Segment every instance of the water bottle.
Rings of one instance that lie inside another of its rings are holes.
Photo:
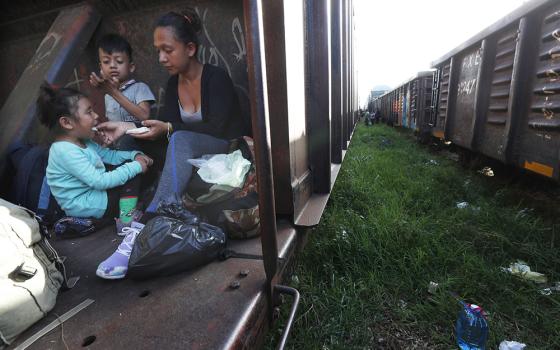
[[[474,304],[471,304],[460,301],[462,308],[458,315],[456,323],[456,331],[457,343],[462,350],[485,350],[488,336],[488,325],[486,315],[482,308]]]

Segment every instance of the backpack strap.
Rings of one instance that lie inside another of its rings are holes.
[[[46,254],[50,260],[54,262],[56,267],[61,273],[63,277],[62,289],[67,290],[73,288],[81,277],[77,276],[67,278],[67,272],[66,267],[64,263],[65,258],[59,256],[55,249],[50,244],[46,237],[42,237],[44,238],[38,243]]]
[[[43,180],[39,197],[37,209],[38,212],[43,211],[47,211],[49,207],[50,198],[51,194],[50,187],[47,182],[47,178],[46,175],[43,179]]]
[[[42,183],[38,200],[36,215],[41,218],[46,226],[51,226],[59,219],[65,214],[58,204],[51,192],[47,180],[46,176],[45,176]]]

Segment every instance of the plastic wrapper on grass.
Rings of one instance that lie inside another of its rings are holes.
[[[560,292],[560,282],[556,282],[553,286],[546,288],[540,290],[539,292],[543,295],[548,296],[553,294],[553,292]]]
[[[129,263],[128,276],[133,279],[143,279],[171,274],[192,269],[208,263],[216,259],[225,247],[225,233],[219,228],[209,224],[197,222],[193,224],[172,217],[159,216],[149,221],[138,236],[132,250]]]
[[[499,346],[499,350],[521,350],[525,349],[526,345],[526,344],[515,341],[509,341],[505,340],[501,342]]]
[[[436,294],[438,292],[439,288],[439,284],[435,282],[431,281],[430,280],[428,287],[428,293],[432,294]]]
[[[501,270],[512,274],[526,280],[532,281],[538,283],[545,283],[548,281],[547,276],[543,274],[538,272],[532,271],[528,264],[523,261],[519,260],[513,264],[512,262],[508,268],[501,267]]]

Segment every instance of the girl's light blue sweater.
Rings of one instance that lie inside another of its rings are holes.
[[[119,165],[126,161],[133,160],[137,154],[142,154],[138,151],[117,151],[102,147],[91,141],[86,141],[86,149],[68,141],[57,141],[50,146],[48,165],[46,171],[46,177],[52,193],[63,210],[68,216],[101,218],[105,212],[108,204],[107,190],[122,185],[142,171],[140,163],[136,161],[126,163],[111,171],[106,171],[104,164]]]

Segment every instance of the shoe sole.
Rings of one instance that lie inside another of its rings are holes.
[[[113,280],[118,279],[122,279],[127,275],[107,275],[101,270],[97,270],[96,273],[97,276],[104,279]]]

